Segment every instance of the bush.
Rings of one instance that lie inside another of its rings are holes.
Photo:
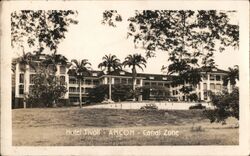
[[[201,104],[197,104],[193,106],[188,107],[190,108],[188,109],[205,109],[206,107]]]
[[[59,101],[61,97],[63,97],[67,91],[65,85],[61,85],[59,81],[59,77],[57,77],[53,75],[48,75],[44,73],[38,73],[34,78],[34,84],[31,89],[27,99],[26,100],[28,107],[51,107]]]
[[[112,85],[112,100],[115,101],[125,101],[125,100],[133,98],[133,94],[137,94],[136,93],[132,91],[132,87],[133,86],[129,85],[115,84],[117,85]],[[95,87],[90,90],[87,99],[87,101],[90,101],[92,103],[97,103],[101,102],[106,99],[108,98],[109,90],[108,85],[100,85]]]
[[[211,101],[215,108],[214,110],[206,110],[204,111],[205,115],[209,118],[211,122],[220,122],[225,123],[225,120],[229,117],[234,117],[237,119],[239,119],[239,92],[238,88],[234,88],[234,89],[232,92],[232,93],[225,92],[221,94],[215,95],[217,94],[212,94],[211,97]]]

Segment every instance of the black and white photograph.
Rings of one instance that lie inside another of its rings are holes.
[[[60,147],[61,150],[51,152],[57,155],[65,150],[66,155],[83,155],[89,153],[82,148],[91,149],[89,155],[142,155],[146,150],[149,155],[159,155],[174,154],[173,152],[167,153],[166,149],[184,147],[191,148],[189,152],[181,151],[185,155],[221,155],[222,147],[229,148],[224,155],[249,155],[249,134],[242,134],[249,130],[249,18],[249,7],[247,1],[236,2],[228,1],[221,2],[221,8],[216,2],[206,3],[196,3],[197,7],[192,6],[193,1],[179,1],[175,4],[166,2],[134,1],[98,1],[58,2],[40,2],[24,1],[29,4],[24,8],[20,3],[8,2],[2,4],[3,10],[1,17],[2,24],[1,47],[1,99],[1,138],[1,150],[7,149],[7,145],[22,151],[16,155],[48,155],[49,148]],[[207,151],[199,153],[195,147],[208,147]],[[1,155],[13,155],[6,151]],[[23,148],[28,146],[32,151]],[[154,146],[159,149],[153,151]],[[244,10],[247,16],[243,17]],[[139,151],[133,152],[138,147]],[[3,7],[9,7],[8,11]],[[45,7],[50,5],[56,7]],[[78,146],[81,150],[77,151]]]

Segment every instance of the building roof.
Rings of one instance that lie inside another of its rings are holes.
[[[144,79],[144,80],[157,81],[168,81],[172,79],[172,76],[168,76],[163,74],[153,74],[141,73],[137,73],[137,76],[135,77],[140,77]],[[122,70],[123,71],[114,71],[110,73],[110,75],[115,76],[119,76],[123,77],[121,76],[128,77],[132,77],[132,73]]]
[[[105,72],[96,70],[92,70],[91,69],[90,74],[89,74],[85,77],[100,77],[101,76],[105,74],[103,73]],[[68,72],[69,76],[74,76],[73,70],[71,69],[70,68]]]
[[[138,73],[138,76],[143,77],[144,77],[144,80],[157,81],[168,81],[172,80],[173,76],[161,74],[156,74],[142,73]]]
[[[201,67],[200,70],[201,72],[205,72],[216,73],[227,73],[229,72],[224,70],[214,67],[216,68],[205,67]]]

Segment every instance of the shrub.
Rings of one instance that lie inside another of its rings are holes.
[[[136,97],[137,96],[137,92],[133,92],[132,89],[132,85],[128,85],[116,84],[117,85],[112,85],[112,100],[115,101],[124,101],[133,97],[133,93]],[[92,103],[96,103],[101,102],[108,97],[108,85],[100,85],[95,87],[91,89],[90,90],[88,96],[87,101],[90,101]]]
[[[31,107],[51,107],[58,102],[58,101],[67,91],[65,85],[61,85],[59,79],[60,78],[53,75],[48,75],[44,73],[38,73],[34,78],[34,84],[31,89],[27,99],[26,100],[27,104]]]
[[[211,122],[220,122],[225,123],[225,120],[229,117],[234,117],[237,119],[239,119],[239,92],[238,88],[234,88],[232,92],[232,93],[225,92],[221,94],[212,94],[211,97],[211,101],[215,108],[214,110],[205,110],[205,115],[209,118]]]

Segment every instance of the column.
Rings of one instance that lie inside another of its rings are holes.
[[[24,82],[25,87],[24,85],[25,89],[25,91],[28,95],[29,93],[29,88],[30,80],[30,76],[29,65],[26,65],[26,71],[24,76],[24,80],[25,84]]]
[[[56,70],[57,68],[56,75],[57,76],[61,75],[60,74],[60,65],[56,65]]]
[[[104,77],[104,84],[108,84],[108,82],[107,77]]]
[[[18,97],[19,97],[19,82],[20,74],[19,67],[19,63],[16,64],[15,77],[15,96]]]
[[[201,96],[200,95],[201,100],[204,100],[204,92],[203,81],[203,77],[202,80],[200,83],[200,94]]]
[[[65,75],[65,79],[66,87],[68,91],[66,92],[65,97],[67,100],[69,97],[69,75],[67,74],[68,72],[68,68],[66,68],[65,73],[66,71]]]
[[[211,91],[210,90],[210,74],[208,74],[207,79],[207,91]],[[207,92],[207,100],[209,101],[210,100],[209,93],[210,92]]]

